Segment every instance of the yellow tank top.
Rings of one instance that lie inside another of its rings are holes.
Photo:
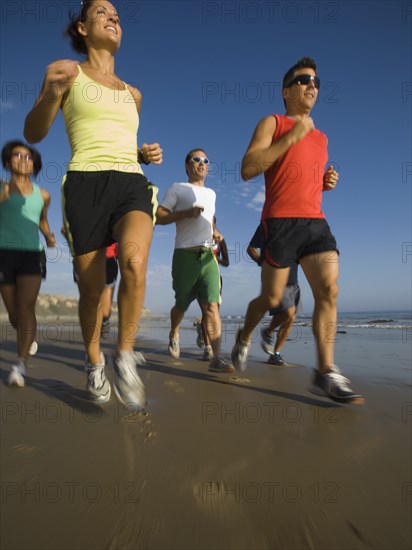
[[[72,153],[72,157],[67,169],[71,171],[95,171],[112,170],[131,173],[143,173],[140,165],[137,160],[137,134],[139,123],[139,117],[134,99],[125,83],[125,90],[111,89],[89,78],[78,65],[79,74],[70,89],[62,110]]]

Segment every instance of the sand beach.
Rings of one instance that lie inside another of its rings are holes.
[[[411,458],[412,432],[411,335],[407,331],[347,330],[337,334],[337,362],[356,388],[366,396],[365,406],[342,406],[307,392],[316,357],[309,327],[301,326],[284,348],[291,367],[270,367],[257,341],[253,343],[248,371],[243,375],[210,374],[195,343],[195,332],[189,319],[181,330],[182,357],[175,362],[167,354],[167,318],[148,316],[143,320],[138,343],[148,362],[139,370],[147,390],[147,411],[132,415],[113,398],[101,407],[88,401],[85,389],[84,356],[77,320],[69,317],[39,321],[39,352],[31,361],[24,389],[10,388],[5,383],[15,352],[15,337],[6,322],[2,323],[0,364],[1,426],[1,548],[21,550],[148,549],[228,549],[404,550],[411,548],[412,534],[411,514],[412,492]],[[227,354],[232,346],[234,328],[226,321],[223,346]],[[108,361],[114,347],[114,334],[101,345]]]

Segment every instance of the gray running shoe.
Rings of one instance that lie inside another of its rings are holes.
[[[107,339],[109,337],[110,331],[110,320],[107,320],[102,322],[101,331],[101,336],[103,339]]]
[[[201,348],[203,347],[205,343],[204,341],[203,332],[201,324],[200,324],[196,326],[197,334],[197,336],[196,343],[199,348]]]
[[[274,335],[268,335],[265,328],[262,328],[260,332],[261,338],[261,340],[260,345],[264,352],[270,355],[274,354]]]
[[[213,354],[212,346],[210,345],[206,346],[205,345],[203,357],[203,361],[210,361],[212,360],[214,355]]]
[[[231,357],[234,367],[239,371],[244,373],[247,369],[247,359],[250,346],[250,343],[245,342],[241,340],[242,327],[238,331],[236,337],[236,341],[231,353]]]
[[[179,340],[177,340],[170,338],[168,348],[169,355],[174,359],[178,359],[180,357],[180,353]]]
[[[8,385],[10,386],[25,387],[25,381],[24,377],[25,373],[25,366],[22,360],[17,360],[15,364],[11,367],[11,371],[8,378]]]
[[[103,403],[109,401],[111,394],[111,387],[104,370],[105,366],[105,359],[103,353],[100,351],[100,363],[94,364],[89,363],[86,355],[86,363],[85,368],[88,377],[87,382],[87,387],[91,400],[97,403]]]
[[[137,412],[144,409],[146,403],[145,388],[143,383],[138,375],[136,365],[145,363],[146,362],[143,356],[140,352],[131,352],[121,351],[118,356],[113,358],[114,376],[115,374],[114,390],[119,401],[129,408],[133,412]]]
[[[275,352],[275,353],[270,355],[267,362],[270,364],[278,366],[287,366],[288,364],[283,358],[279,352]]]
[[[350,381],[342,375],[338,367],[334,365],[331,370],[325,374],[323,374],[316,370],[312,386],[308,390],[317,395],[327,396],[332,400],[343,404],[350,403],[363,404],[365,400],[362,395],[354,392],[349,386]]]
[[[216,357],[211,360],[208,370],[212,372],[225,373],[233,373],[235,370],[234,366],[230,363],[224,359],[217,357]]]

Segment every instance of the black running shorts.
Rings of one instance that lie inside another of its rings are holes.
[[[18,276],[40,275],[42,279],[45,279],[47,274],[46,265],[46,255],[44,251],[32,251],[9,249],[0,249],[0,284],[15,284]]]
[[[153,185],[141,174],[112,171],[83,172],[69,171],[63,180],[62,199],[63,217],[68,240],[72,255],[76,256],[101,249],[113,243],[112,228],[125,214],[131,211],[141,211],[147,213],[155,224],[157,205],[157,187]]]
[[[271,218],[262,221],[265,235],[263,249],[263,257],[272,267],[289,267],[294,262],[298,263],[302,257],[330,251],[335,251],[339,253],[336,241],[330,230],[328,223],[325,219],[311,218]]]
[[[106,258],[106,286],[109,287],[114,287],[116,283],[117,278],[119,269],[118,266],[118,262],[116,258],[114,257],[110,257],[112,258]]]

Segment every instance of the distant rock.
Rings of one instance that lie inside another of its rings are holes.
[[[59,316],[76,316],[78,311],[78,299],[65,296],[41,294],[38,297],[36,305],[36,314],[38,317]]]
[[[57,295],[39,294],[36,305],[36,314],[38,317],[42,317],[78,316],[78,298]],[[146,308],[142,308],[142,316],[148,316],[151,312]],[[113,307],[112,309],[113,315],[117,315],[118,309],[116,303],[113,303]]]

